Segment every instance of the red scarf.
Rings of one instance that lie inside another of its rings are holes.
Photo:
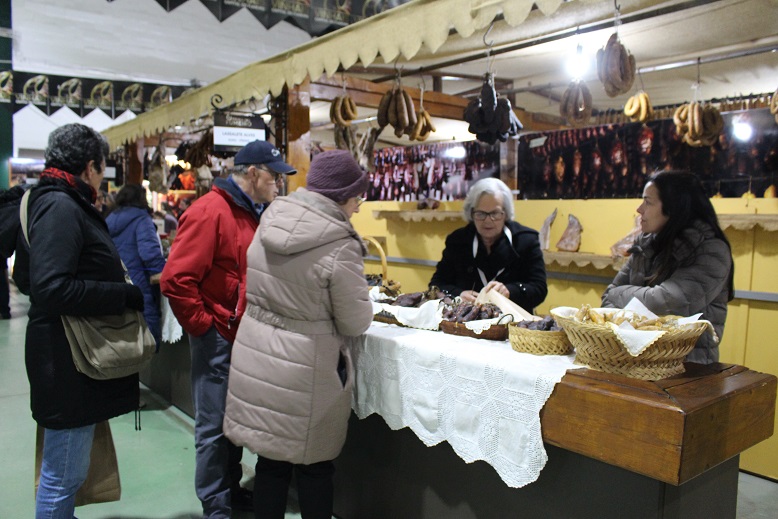
[[[97,192],[95,188],[80,178],[67,172],[53,167],[49,167],[44,170],[40,176],[41,179],[46,178],[63,180],[69,186],[73,188],[93,204],[96,202],[97,196]]]

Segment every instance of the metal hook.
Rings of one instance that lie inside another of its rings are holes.
[[[424,77],[422,73],[421,78],[422,83],[420,89],[419,110],[423,110],[423,103],[424,95],[426,88],[426,83]]]
[[[398,63],[400,57],[399,53],[398,55],[393,62],[393,66],[395,74],[395,80],[400,86],[401,84],[401,69],[398,69],[397,63]]]
[[[614,27],[617,34],[618,34],[618,30],[621,24],[620,11],[621,6],[618,4],[616,0],[614,0],[614,11],[615,9],[614,18]]]
[[[700,73],[701,63],[701,59],[699,56],[697,59],[697,84],[700,84]]]
[[[491,73],[493,66],[494,61],[494,57],[492,54],[492,48],[494,44],[494,40],[487,42],[487,37],[493,28],[495,23],[494,19],[490,24],[487,30],[484,34],[482,39],[484,44],[487,48],[486,50],[487,66],[487,73]]]
[[[700,90],[701,90],[700,75],[700,69],[701,59],[699,56],[697,59],[697,74],[695,83],[692,86],[692,90],[694,91],[693,100],[694,102],[698,102],[701,97]]]
[[[343,96],[347,95],[347,83],[344,71],[341,75],[342,85]]]
[[[487,30],[484,34],[482,39],[485,46],[487,46],[490,50],[494,43],[494,40],[487,42],[486,39],[489,34],[493,28],[495,23],[496,22],[492,21],[489,26]]]

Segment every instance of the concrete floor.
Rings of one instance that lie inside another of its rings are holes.
[[[133,414],[117,417],[111,423],[122,480],[122,500],[114,503],[97,504],[76,508],[79,519],[187,519],[200,517],[200,505],[193,490],[194,468],[193,420],[147,389],[142,387],[142,399],[146,405],[142,412],[142,431],[135,431]],[[24,364],[24,339],[26,324],[27,300],[12,288],[12,320],[0,320],[0,407],[2,414],[0,421],[0,519],[32,518],[34,514],[34,459],[35,425],[29,410],[29,389]],[[778,517],[778,483],[741,472],[739,480],[737,519],[774,519]],[[251,486],[254,457],[247,452],[244,458],[244,486]],[[286,519],[301,517],[295,503],[290,499]],[[250,519],[253,514],[236,512],[233,518]]]

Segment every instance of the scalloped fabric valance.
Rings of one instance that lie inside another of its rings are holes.
[[[347,69],[357,63],[368,66],[380,59],[384,63],[390,63],[399,58],[410,60],[418,56],[430,57],[439,52],[453,34],[458,34],[460,42],[484,30],[499,14],[508,26],[515,27],[523,23],[530,15],[533,5],[538,5],[538,16],[554,14],[564,2],[560,0],[416,0],[305,43],[279,55],[252,64],[226,77],[124,123],[106,129],[103,133],[113,148],[140,138],[155,135],[177,125],[184,125],[212,111],[211,97],[218,94],[227,105],[252,98],[261,99],[267,94],[279,95],[285,86],[292,87],[305,81],[306,77],[317,78],[324,74],[331,76],[341,68]],[[574,0],[576,4],[593,4],[592,0]],[[474,45],[466,45],[471,52]]]

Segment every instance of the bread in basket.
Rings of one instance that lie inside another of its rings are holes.
[[[575,363],[605,372],[614,373],[645,380],[656,380],[670,377],[684,372],[683,359],[691,352],[700,336],[708,329],[713,330],[708,321],[696,321],[679,326],[669,326],[665,329],[647,331],[653,334],[649,343],[636,355],[631,354],[620,335],[615,331],[616,325],[607,321],[607,317],[624,310],[605,308],[595,308],[590,310],[604,317],[603,322],[588,321],[582,322],[574,316],[581,310],[570,307],[559,307],[551,310],[551,314],[563,328],[575,349],[576,354]]]

